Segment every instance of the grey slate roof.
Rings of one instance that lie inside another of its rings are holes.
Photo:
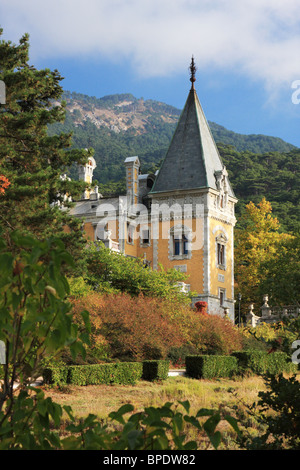
[[[203,188],[210,188],[217,189],[216,184],[215,171],[220,171],[224,166],[215,143],[197,95],[196,90],[192,87],[190,91],[185,105],[179,120],[168,150],[158,174],[155,182],[150,194],[180,190],[189,190]],[[234,197],[234,194],[230,186],[228,181],[228,195]]]

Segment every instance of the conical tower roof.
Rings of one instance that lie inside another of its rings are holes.
[[[192,72],[191,77],[192,86],[169,147],[152,189],[151,194],[180,190],[191,190],[203,188],[210,188],[217,189],[216,173],[222,172],[224,166],[203,111],[194,86],[195,76],[192,68],[194,64],[192,59],[192,64],[191,68]],[[228,180],[227,182],[228,192],[229,196],[235,197]]]

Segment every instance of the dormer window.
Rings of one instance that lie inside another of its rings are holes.
[[[223,169],[215,172],[216,183],[216,187],[219,192],[218,196],[217,197],[217,205],[221,210],[226,208],[228,201],[228,189],[227,178],[228,174],[226,169],[224,166]]]

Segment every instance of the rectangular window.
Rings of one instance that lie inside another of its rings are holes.
[[[129,244],[133,244],[134,232],[134,227],[129,224],[131,223],[127,223],[127,241]]]
[[[143,229],[142,232],[142,244],[149,244],[150,242],[150,230],[148,229]]]
[[[220,306],[224,306],[225,296],[225,290],[221,289],[219,290]]]
[[[180,240],[178,239],[174,239],[174,254],[175,256],[179,256],[180,254]]]
[[[183,231],[180,226],[178,229],[176,226],[176,229],[172,229],[170,236],[170,240],[169,245],[171,259],[189,259],[191,256],[191,243],[189,239],[189,234],[183,234]]]
[[[186,254],[184,255],[188,254],[188,240],[183,234],[183,254]]]

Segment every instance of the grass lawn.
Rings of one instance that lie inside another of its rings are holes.
[[[159,406],[168,401],[189,400],[192,412],[202,408],[218,408],[219,404],[227,407],[236,405],[237,401],[236,394],[241,402],[239,403],[252,404],[257,398],[258,392],[265,389],[263,379],[257,376],[241,379],[232,380],[228,379],[200,380],[177,376],[171,377],[160,383],[141,381],[134,385],[94,385],[82,387],[78,386],[66,386],[59,388],[46,388],[46,395],[51,396],[54,401],[62,405],[70,405],[77,417],[83,417],[90,413],[94,413],[100,418],[106,418],[111,411],[115,411],[124,404],[131,403],[137,411],[146,406]]]
[[[256,422],[247,412],[247,405],[251,405],[257,400],[259,391],[265,390],[265,384],[261,377],[256,376],[240,379],[231,379],[199,380],[179,376],[171,377],[160,383],[141,381],[134,386],[108,385],[79,386],[67,386],[59,388],[45,388],[46,396],[50,396],[54,401],[62,405],[70,405],[76,417],[85,417],[91,412],[100,418],[106,420],[110,412],[115,411],[123,405],[129,403],[135,406],[135,411],[140,411],[148,406],[160,406],[167,402],[189,401],[191,406],[190,414],[194,414],[201,408],[217,409],[221,407],[223,411],[228,412],[246,425],[252,433],[258,433]],[[235,432],[225,422],[219,425],[218,429],[223,432],[225,449],[237,449],[236,445],[233,441]],[[199,447],[208,445],[203,440],[203,435],[199,442]]]

